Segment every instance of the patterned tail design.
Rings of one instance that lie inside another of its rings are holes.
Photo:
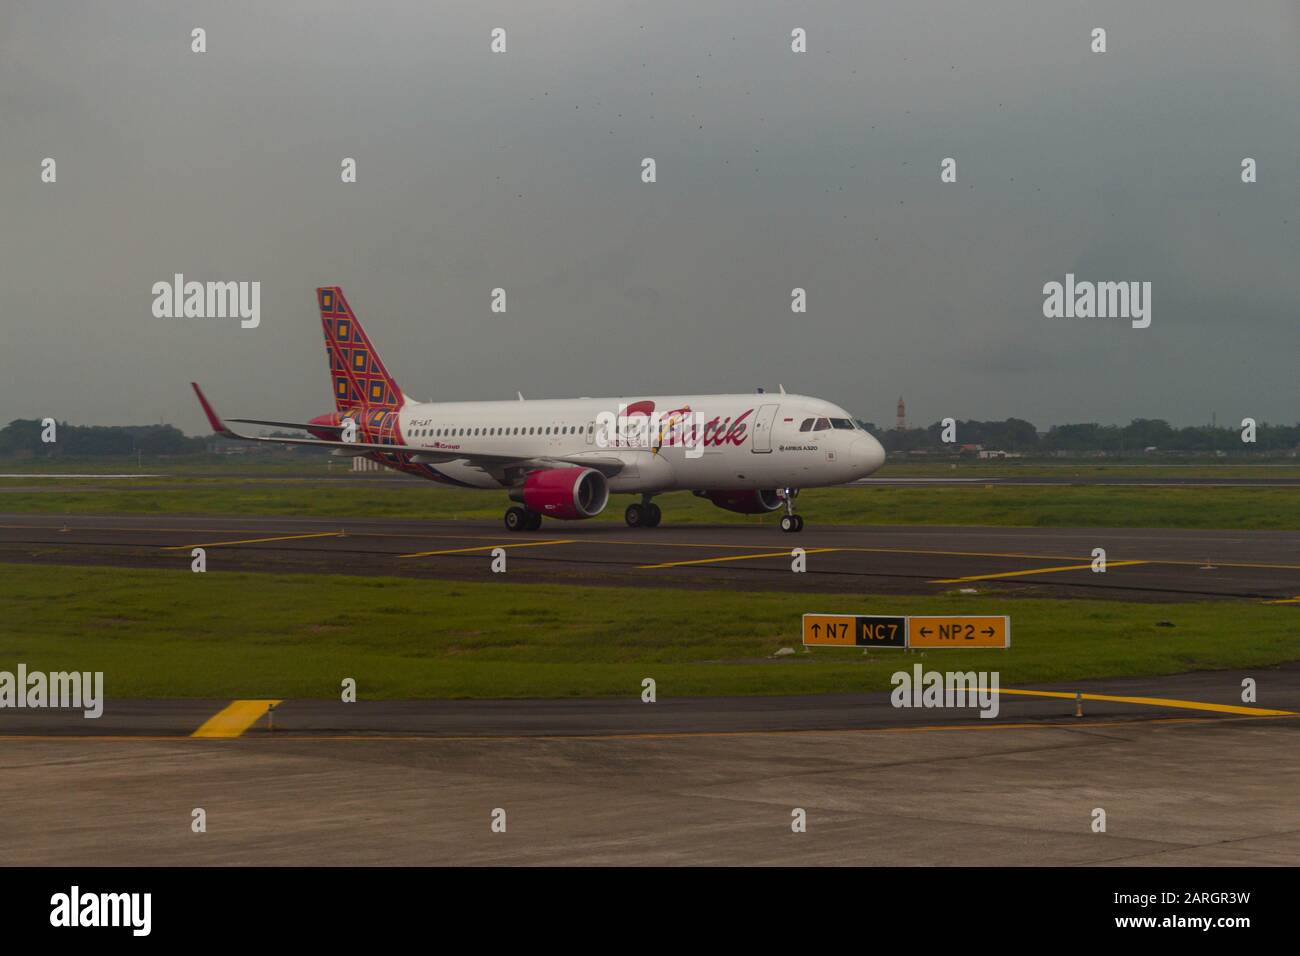
[[[391,412],[401,408],[405,401],[403,394],[387,370],[364,330],[352,311],[339,287],[317,288],[318,299],[336,407],[340,413],[363,409],[370,413]]]

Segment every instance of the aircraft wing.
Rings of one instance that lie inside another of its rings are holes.
[[[435,464],[456,461],[467,461],[488,471],[495,471],[506,465],[520,465],[543,468],[576,465],[594,468],[609,477],[615,475],[625,467],[624,462],[616,457],[604,455],[548,456],[529,457],[468,449],[445,450],[416,448],[394,444],[337,441],[312,438],[289,438],[249,435],[233,430],[217,414],[196,383],[191,384],[215,434],[234,439],[290,445],[300,445],[332,449],[338,452],[357,456],[374,453],[409,455],[415,463]],[[272,421],[231,419],[235,422],[308,429],[322,426]],[[327,426],[328,430],[342,430],[342,426]]]
[[[626,467],[626,463],[615,454],[607,451],[598,453],[582,453],[553,459],[554,461],[565,464],[589,467],[601,472],[608,478],[617,475]]]

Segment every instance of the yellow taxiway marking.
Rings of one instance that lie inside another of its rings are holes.
[[[526,542],[505,542],[496,544],[463,548],[421,552],[399,555],[400,558],[410,558],[487,551],[497,548],[518,548],[575,543],[570,539],[553,540]]]
[[[339,531],[304,534],[212,542],[197,544],[189,544],[177,546],[164,546],[161,550],[185,550],[195,548],[207,548],[221,546],[259,543],[327,537],[339,537],[343,533]]]
[[[1072,555],[958,551],[930,549],[840,546],[826,549],[848,553],[861,553],[1047,560],[1090,561],[1089,557]],[[211,545],[168,546],[178,549],[313,537],[406,538],[461,540],[493,540],[489,536],[470,533],[439,534],[426,532],[390,532],[346,529],[337,531],[230,542],[216,542]],[[77,531],[108,531],[128,533],[254,533],[260,529],[247,529],[99,526],[76,526]],[[654,546],[680,548],[703,548],[717,550],[753,548],[752,544],[685,542],[654,539]],[[1252,562],[1236,562],[1211,559],[1217,568],[1234,568],[1300,571],[1300,564],[1287,564]],[[1122,563],[1142,563],[1167,566],[1204,567],[1204,560],[1188,560],[1152,558],[1126,562],[1110,561],[1109,565],[1116,566]],[[647,543],[645,537],[619,539],[603,537],[574,539],[574,543],[586,544],[643,546]],[[0,524],[0,530],[61,530],[61,526],[30,524]]]
[[[983,580],[1079,570],[1088,570],[1092,568],[1092,563],[1084,564],[1006,572],[974,575],[950,579],[933,580],[927,583],[960,583]],[[1114,567],[1140,565],[1151,563],[1146,561],[1136,560],[1126,560],[1124,561],[1110,561],[1106,564],[1107,569]]]
[[[817,550],[852,553],[966,557],[979,557],[1038,560],[1093,561],[1091,557],[1073,555],[962,551],[904,548],[879,548],[848,546],[837,546]],[[754,546],[744,544],[679,542],[654,539],[650,542],[655,546],[686,548],[727,549],[746,549]],[[1205,561],[1150,558],[1119,561],[1108,560],[1108,567],[1126,564],[1145,564],[1202,567]],[[1300,564],[1253,563],[1220,561],[1215,559],[1215,567],[1300,571]],[[648,542],[643,538],[630,539],[586,538],[581,543],[643,545]],[[1090,568],[1090,563],[1082,566]]]
[[[790,557],[791,551],[779,551],[754,554],[728,556],[670,562],[639,566],[639,569],[659,569],[690,565],[696,565],[774,557]],[[805,554],[823,553],[843,550],[836,548],[814,548],[805,550]]]
[[[968,557],[986,557],[1081,561],[1090,559],[1078,556],[987,552],[975,552],[888,548],[875,548],[841,545],[826,549],[850,553],[911,554]],[[752,544],[683,542],[654,539],[650,542],[655,546],[720,550],[730,549],[737,550],[753,548]],[[583,543],[644,546],[648,541],[644,538],[615,539],[603,538],[586,538]],[[1300,570],[1300,564],[1295,569]]]
[[[1281,599],[1266,601],[1265,604],[1300,604],[1300,595],[1287,599]]]
[[[239,737],[267,712],[269,708],[282,703],[278,698],[265,700],[235,700],[204,723],[189,736],[201,738],[232,738]]]
[[[1295,712],[1281,710],[1175,699],[1082,693],[1082,700],[1129,703],[1172,708],[1195,710],[1260,717],[1289,716],[1296,716]],[[1055,698],[1072,700],[1077,698],[1075,693],[1000,688],[997,692],[1003,694]]]

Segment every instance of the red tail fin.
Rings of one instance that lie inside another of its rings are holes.
[[[317,288],[318,299],[336,407],[340,412],[360,407],[398,409],[405,403],[405,397],[387,370],[361,325],[350,308],[340,287]]]

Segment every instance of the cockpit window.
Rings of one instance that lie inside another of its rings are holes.
[[[830,429],[831,425],[829,419],[825,418],[818,418],[813,430],[818,431]]]
[[[801,424],[799,430],[801,432],[806,432],[811,430],[814,422],[813,418],[806,418]]]
[[[853,430],[854,426],[850,419],[835,418],[830,420],[834,429]]]

